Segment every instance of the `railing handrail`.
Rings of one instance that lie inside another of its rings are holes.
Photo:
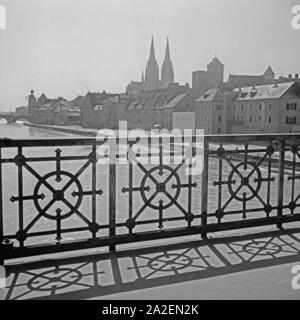
[[[123,137],[99,136],[97,137],[73,137],[67,138],[23,139],[16,139],[4,138],[0,139],[0,147],[6,147],[4,148],[23,146],[34,146],[38,147],[49,146],[59,146],[57,145],[66,146],[104,144],[102,143],[111,139],[116,139],[117,142],[126,138]],[[217,134],[193,135],[184,135],[185,138],[191,138],[195,139],[198,138],[207,139],[208,142],[242,142],[259,141],[282,140],[289,140],[290,137],[294,141],[300,139],[300,133],[281,133],[271,134],[268,133],[264,134],[223,134],[215,135]],[[169,138],[173,139],[180,138],[179,136],[169,135],[171,136],[163,135],[157,135],[157,138]],[[139,139],[136,137],[128,137],[128,141],[133,141]],[[148,141],[153,137],[147,137]]]

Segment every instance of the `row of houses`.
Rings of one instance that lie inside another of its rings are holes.
[[[30,95],[28,104],[29,120],[34,123],[53,125],[80,125],[85,128],[94,128],[98,129],[107,128],[118,128],[119,121],[127,120],[129,128],[139,128],[150,129],[157,124],[165,128],[172,129],[174,113],[183,112],[195,112],[195,100],[192,95],[191,88],[187,85],[181,85],[174,83],[165,88],[143,91],[139,96],[135,97],[129,96],[125,94],[111,94],[104,91],[101,93],[89,92],[83,97],[79,97],[72,101],[68,101],[62,98],[48,99],[44,93],[37,100],[32,90]]]
[[[34,123],[50,125],[59,125],[63,126],[68,125],[77,125],[81,123],[80,116],[82,97],[78,97],[72,101],[68,101],[61,97],[54,99],[49,99],[44,93],[37,100],[32,89],[28,99],[28,117],[30,122]]]
[[[181,125],[195,129],[204,129],[205,133],[210,134],[255,133],[278,133],[299,131],[300,125],[300,86],[297,81],[238,88],[231,90],[223,86],[208,90],[195,100],[191,90],[188,85],[182,86],[173,83],[167,88],[143,92],[138,97],[130,98],[123,94],[93,93],[89,92],[83,97],[79,97],[72,101],[68,101],[62,98],[49,99],[43,94],[37,101],[32,92],[29,98],[29,117],[31,122],[50,125],[80,125],[85,128],[118,128],[119,121],[126,120],[130,129],[137,128],[150,129],[157,125],[170,130]],[[179,118],[184,119],[188,113],[190,120],[180,123]]]
[[[28,112],[30,122],[52,125],[80,125],[85,128],[94,128],[98,129],[109,128],[118,128],[119,121],[124,120],[128,122],[128,129],[139,128],[150,129],[157,125],[170,130],[175,127],[198,129],[203,129],[209,134],[251,133],[277,133],[298,131],[300,124],[300,80],[298,74],[277,78],[270,65],[261,75],[229,75],[228,81],[224,84],[224,64],[215,56],[208,65],[206,71],[200,70],[193,72],[192,87],[171,82],[167,87],[143,90],[136,94],[128,92],[120,94],[90,92],[71,101],[62,98],[50,99],[43,93],[37,100],[32,90],[28,100]]]

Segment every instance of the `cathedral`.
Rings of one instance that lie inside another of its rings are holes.
[[[169,40],[167,39],[166,49],[164,61],[162,65],[161,72],[161,76],[159,73],[159,68],[158,63],[155,56],[154,41],[152,36],[150,51],[149,59],[146,65],[146,70],[142,74],[142,78],[140,82],[133,81],[127,86],[126,91],[129,95],[137,96],[143,91],[147,91],[151,90],[167,88],[169,84],[174,83],[174,73],[173,66],[170,55]]]

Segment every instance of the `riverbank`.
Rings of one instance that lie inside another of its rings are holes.
[[[85,129],[78,126],[69,126],[65,127],[49,125],[31,124],[33,123],[31,123],[26,122],[22,124],[25,126],[42,129],[55,131],[59,132],[68,133],[72,134],[85,136],[90,137],[96,137],[97,135],[98,130],[96,129]]]
[[[34,124],[26,122],[27,123],[23,123],[25,126],[42,129],[47,130],[78,135],[89,137],[96,137],[99,133],[99,129],[86,129],[79,126],[63,126],[65,127],[60,126],[48,125]],[[293,170],[293,165],[292,156],[291,152],[286,152],[285,169],[288,170]],[[276,171],[279,167],[279,156],[278,152],[275,152],[274,156],[271,161],[272,169]],[[244,154],[237,153],[235,154],[232,153],[229,157],[232,161],[236,161],[239,162],[244,161]],[[263,155],[248,155],[248,160],[256,163],[260,161]],[[267,167],[268,165],[268,159],[265,159],[261,165]],[[296,163],[296,170],[299,171],[300,169],[300,164]],[[214,145],[215,149],[219,145]],[[216,155],[212,155],[210,156],[216,157]],[[109,132],[106,134],[109,135]]]

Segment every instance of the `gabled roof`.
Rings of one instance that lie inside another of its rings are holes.
[[[215,89],[210,89],[208,90],[197,99],[196,102],[201,102],[216,101],[219,97],[220,99],[219,93],[220,93],[218,88],[213,88]]]
[[[92,106],[93,107],[103,104],[104,102],[110,98],[117,96],[118,96],[118,94],[114,94],[106,93],[104,90],[102,93],[90,92],[87,93],[86,98],[88,98],[89,99]]]
[[[244,87],[248,86],[259,85],[263,84],[264,79],[263,76],[255,75],[230,75],[227,82],[231,87],[236,88]]]
[[[217,57],[212,58],[214,59],[209,63],[209,65],[212,64],[217,64],[221,66],[225,66],[224,65]]]
[[[263,75],[269,75],[267,74],[275,75],[275,74],[271,66],[269,66],[266,70]]]
[[[163,109],[174,108],[183,98],[187,96],[187,93],[184,93],[180,94],[176,96],[168,103],[164,105],[159,107],[159,108]]]
[[[40,105],[38,110],[41,111],[47,111],[56,112],[58,113],[62,111],[76,112],[80,112],[80,107],[75,105],[74,105],[72,101],[68,101],[65,99],[60,97],[56,99],[49,99],[44,95],[42,95],[39,100],[40,100]]]
[[[216,87],[211,89],[209,89],[196,100],[196,102],[222,102],[224,97],[230,95],[231,95],[231,100],[236,94],[224,84],[220,84]]]
[[[153,109],[172,108],[176,106],[191,90],[186,86],[172,85],[166,88],[148,91],[143,92],[129,104],[128,109],[132,110],[133,109]]]
[[[261,85],[265,85],[274,83],[274,80],[275,74],[271,66],[269,66],[262,75],[230,75],[227,82],[233,88],[238,88],[257,85],[255,86]]]
[[[78,95],[80,96],[78,96],[73,100],[73,104],[76,106],[77,106],[81,107],[83,104],[84,100],[84,96]]]
[[[38,106],[42,106],[42,105],[46,104],[46,103],[51,101],[51,99],[48,99],[44,93],[38,98],[37,103]]]
[[[251,87],[245,87],[240,89],[236,89],[235,92],[239,92],[238,97],[237,95],[236,101],[253,100],[279,99],[288,96],[295,96],[295,95],[300,97],[300,86],[295,82],[289,82],[287,83],[281,83],[270,85],[266,85]]]

